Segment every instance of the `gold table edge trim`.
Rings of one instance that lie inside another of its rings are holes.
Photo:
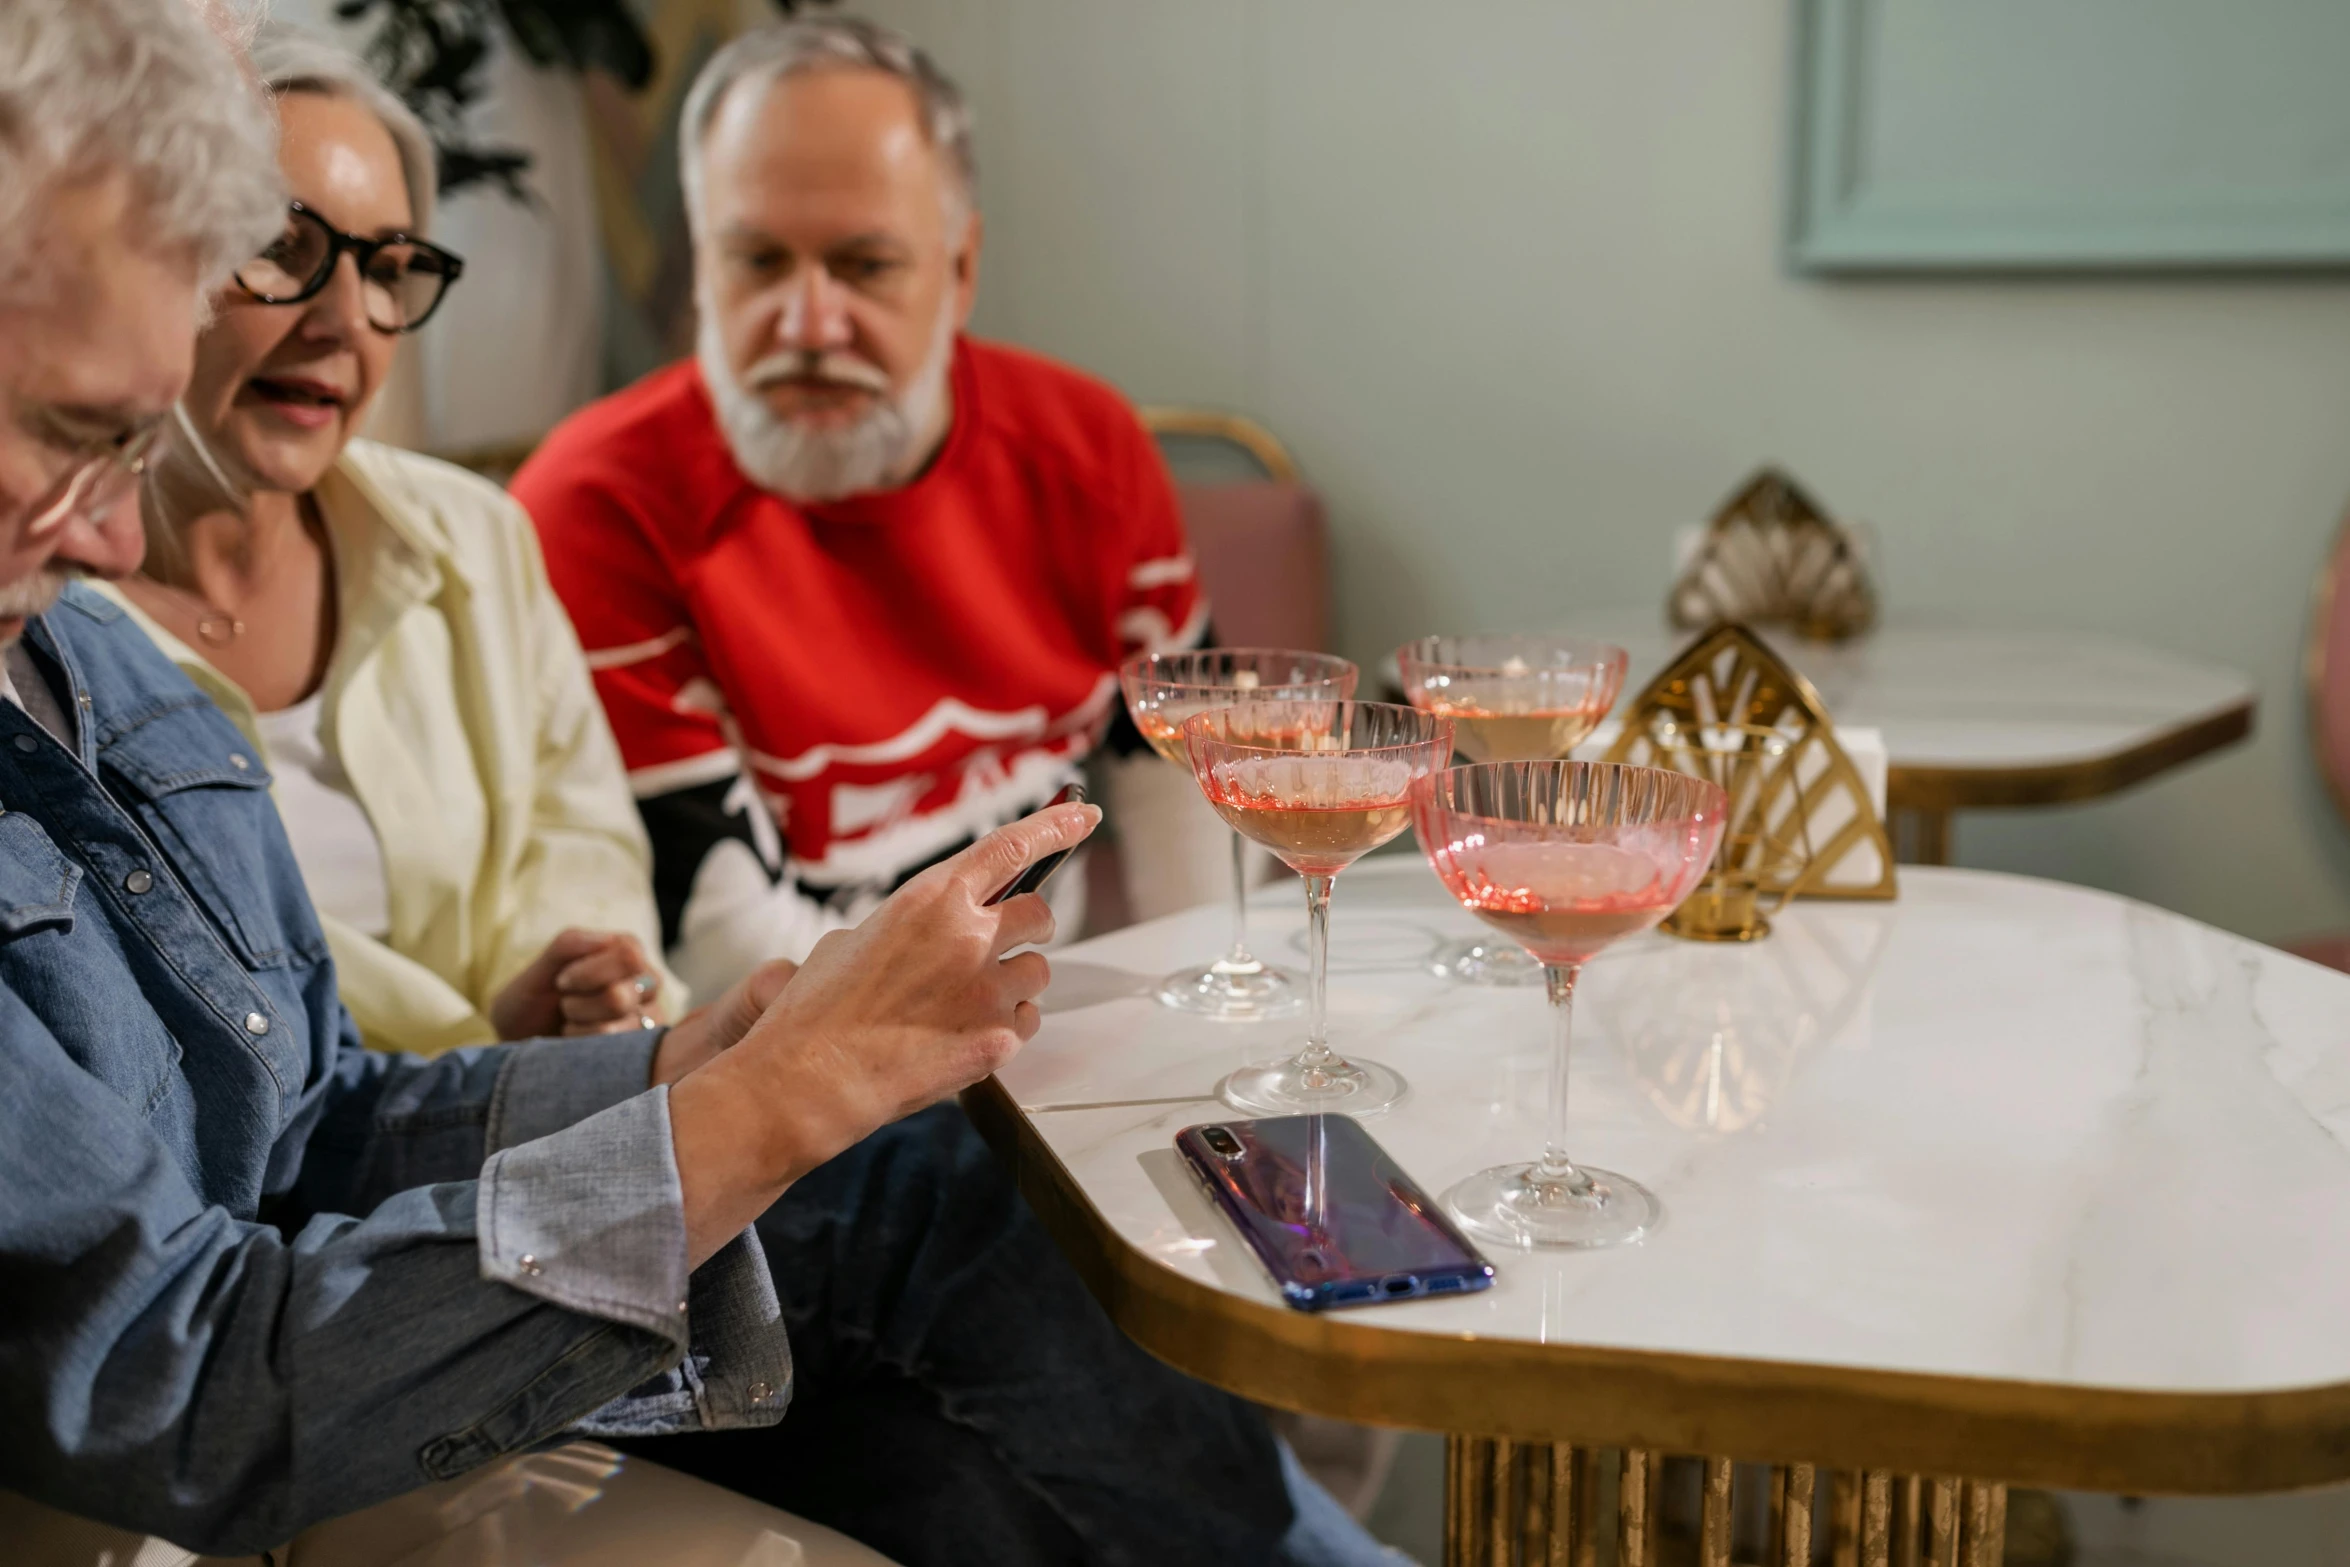
[[[2239,704],[2156,734],[2128,748],[2107,755],[2068,762],[2010,767],[1953,767],[1896,764],[1888,768],[1887,810],[1957,810],[2047,805],[2088,800],[2110,795],[2249,737],[2253,728],[2258,700],[2248,697]]]
[[[2077,802],[2106,797],[2250,737],[2258,709],[2258,697],[2248,696],[2238,703],[2157,733],[2121,751],[2063,762],[2012,766],[1948,766],[1888,763],[1886,811],[1948,811],[2029,807]]]
[[[2014,1483],[2129,1494],[2232,1494],[2296,1489],[2350,1479],[2350,1383],[2242,1394],[2128,1391],[1386,1330],[1348,1314],[1309,1314],[1240,1297],[1195,1281],[1153,1259],[1120,1237],[994,1077],[964,1091],[962,1105],[1111,1319],[1144,1349],[1184,1372],[1264,1404],[1356,1422],[1536,1442],[1715,1455],[1756,1462],[1994,1477]]]

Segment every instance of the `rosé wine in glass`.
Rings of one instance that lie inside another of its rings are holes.
[[[1183,733],[1199,786],[1214,808],[1240,833],[1266,846],[1305,879],[1309,920],[1309,1029],[1304,1047],[1288,1059],[1255,1063],[1232,1074],[1218,1087],[1221,1098],[1237,1109],[1262,1116],[1337,1111],[1365,1114],[1389,1108],[1405,1091],[1401,1075],[1377,1062],[1346,1060],[1328,1046],[1326,996],[1329,897],[1337,874],[1366,852],[1396,837],[1410,822],[1413,783],[1441,766],[1451,753],[1453,738],[1447,721],[1402,706],[1346,701],[1286,702],[1258,700],[1186,719]]]
[[[1328,654],[1282,649],[1222,648],[1134,655],[1120,668],[1120,684],[1130,714],[1143,738],[1161,758],[1188,771],[1192,764],[1181,732],[1184,720],[1195,714],[1252,700],[1342,700],[1353,696],[1359,674],[1354,663]],[[1156,991],[1161,1004],[1225,1021],[1245,1021],[1292,1015],[1304,1008],[1297,975],[1264,963],[1251,954],[1246,939],[1247,847],[1243,835],[1232,836],[1232,943],[1216,962],[1167,975]]]
[[[1572,707],[1519,708],[1506,696],[1489,696],[1472,689],[1425,701],[1424,709],[1454,721],[1458,753],[1475,761],[1564,758],[1606,718],[1610,705],[1595,701]]]
[[[1467,909],[1508,936],[1544,965],[1583,963],[1618,938],[1654,926],[1678,904],[1677,884],[1660,874],[1653,857],[1608,843],[1496,843],[1462,848],[1456,894]]]
[[[1562,760],[1605,719],[1621,691],[1629,659],[1623,648],[1591,639],[1548,633],[1424,637],[1397,650],[1398,674],[1407,702],[1453,720],[1459,754],[1473,762]],[[1513,944],[1482,938],[1448,945],[1433,959],[1436,973],[1465,983],[1528,986],[1541,980],[1542,969]]]
[[[1409,823],[1410,765],[1393,759],[1337,758],[1309,755],[1250,757],[1219,763],[1200,783],[1212,807],[1237,831],[1262,844],[1301,875],[1334,875],[1364,853],[1396,837]],[[1266,727],[1255,730],[1251,738],[1265,744],[1305,743],[1305,735]]]
[[[1628,1243],[1646,1235],[1662,1211],[1655,1194],[1625,1176],[1574,1164],[1565,1149],[1573,990],[1583,964],[1613,941],[1657,924],[1682,902],[1702,879],[1723,831],[1728,799],[1717,784],[1671,771],[1611,764],[1552,761],[1474,764],[1447,769],[1414,783],[1412,819],[1422,847],[1439,877],[1463,906],[1519,943],[1543,968],[1554,1024],[1549,1138],[1539,1160],[1482,1170],[1445,1193],[1446,1209],[1474,1235],[1520,1246],[1590,1247]]]

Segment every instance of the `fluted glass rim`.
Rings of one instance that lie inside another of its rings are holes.
[[[1343,682],[1345,696],[1350,699],[1360,680],[1360,666],[1340,656],[1312,650],[1255,646],[1247,647],[1152,650],[1129,655],[1119,666],[1118,678],[1124,699],[1131,705],[1145,700],[1139,688],[1147,683],[1153,702],[1232,695],[1241,700],[1255,700],[1254,691],[1312,691]],[[1226,683],[1182,680],[1146,673],[1153,669],[1185,660],[1213,658],[1312,661],[1330,666],[1329,674],[1283,678],[1260,687],[1238,687]]]
[[[1526,677],[1612,670],[1618,690],[1628,670],[1629,652],[1622,645],[1601,637],[1561,632],[1497,632],[1428,635],[1403,643],[1394,651],[1399,673],[1408,680],[1414,670],[1448,675],[1495,676],[1513,675]],[[1570,650],[1567,659],[1537,664],[1529,660],[1524,671],[1507,670],[1508,656],[1488,662],[1476,658],[1448,657],[1438,650],[1442,644],[1487,643],[1533,649]]]
[[[1180,726],[1187,748],[1205,744],[1240,756],[1357,758],[1422,751],[1440,746],[1439,756],[1451,755],[1453,725],[1451,720],[1405,704],[1359,701],[1352,698],[1254,698],[1188,715]],[[1341,706],[1353,710],[1373,710],[1397,715],[1427,727],[1426,734],[1379,745],[1347,745],[1339,749],[1309,751],[1294,747],[1255,745],[1212,732],[1212,726],[1243,714],[1261,722],[1268,708],[1285,705],[1303,707]]]

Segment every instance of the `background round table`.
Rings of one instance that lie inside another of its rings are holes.
[[[2253,683],[2238,671],[2087,632],[1936,628],[1895,623],[1844,643],[1813,642],[1773,628],[1757,628],[1766,643],[1814,686],[1836,723],[1880,729],[1889,758],[1887,801],[1903,857],[1914,863],[1947,864],[1952,811],[2045,805],[2101,798],[2249,736],[2257,703]],[[1696,634],[1669,629],[1654,610],[1617,609],[1564,616],[1561,628],[1615,641],[1631,655],[1623,701],[1628,703]],[[1401,691],[1391,658],[1381,672],[1390,691]]]

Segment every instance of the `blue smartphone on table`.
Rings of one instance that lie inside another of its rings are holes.
[[[1312,1311],[1486,1289],[1495,1272],[1438,1207],[1362,1126],[1349,1115],[1331,1114],[1213,1122],[1186,1128],[1175,1139],[1180,1156],[1272,1277],[1287,1305]]]

